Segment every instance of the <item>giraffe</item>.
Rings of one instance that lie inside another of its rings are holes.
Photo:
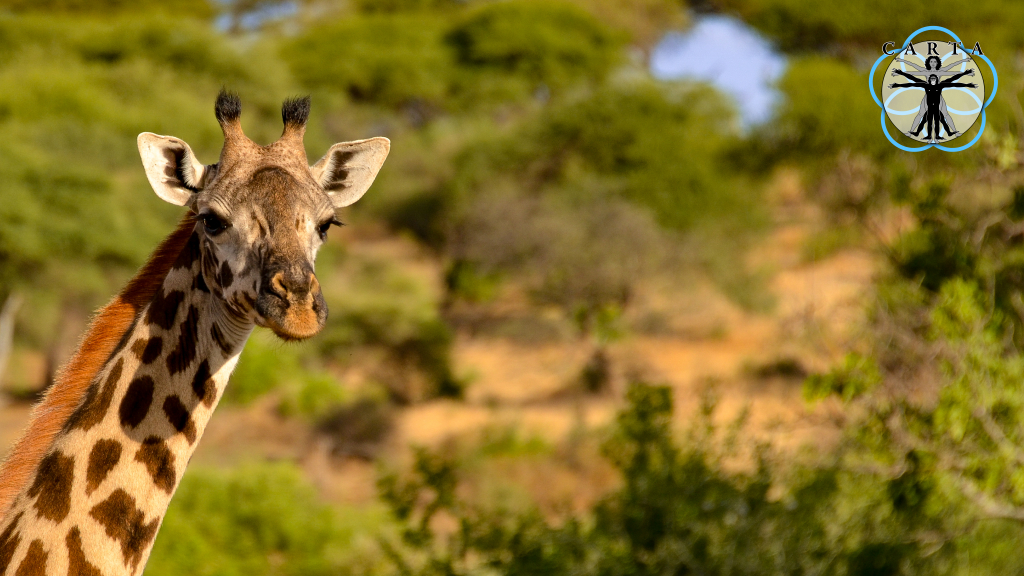
[[[245,342],[256,325],[266,327],[287,341],[313,337],[324,325],[328,311],[313,269],[314,260],[339,209],[358,200],[372,184],[390,149],[386,137],[334,144],[316,164],[309,166],[302,141],[310,105],[309,97],[288,100],[282,105],[283,135],[270,146],[260,146],[244,135],[240,124],[241,102],[237,96],[221,91],[214,110],[225,137],[218,163],[203,166],[182,139],[148,133],[139,134],[138,145],[148,180],[159,198],[190,210],[125,288],[93,318],[78,348],[34,411],[31,422],[0,470],[0,574],[108,576],[139,574],[144,568],[168,504],[218,402]]]

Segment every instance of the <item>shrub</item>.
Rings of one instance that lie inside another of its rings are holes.
[[[300,575],[335,574],[343,561],[345,549],[352,537],[337,526],[333,511],[319,501],[313,490],[301,477],[298,469],[286,464],[252,464],[235,470],[189,469],[167,512],[145,574],[187,574],[224,576],[262,574],[291,574]]]
[[[314,421],[345,400],[345,394],[336,378],[327,372],[307,366],[316,362],[307,356],[313,351],[300,345],[288,345],[281,342],[269,331],[260,330],[255,332],[246,344],[223,398],[228,403],[245,405],[272,391],[279,391],[281,398],[280,410],[286,415],[295,415]]]
[[[458,164],[451,188],[456,198],[473,197],[485,189],[514,190],[525,195],[557,195],[577,199],[612,193],[649,209],[661,225],[685,231],[720,225],[725,222],[749,224],[757,222],[756,192],[729,168],[728,153],[732,144],[734,115],[718,94],[703,87],[640,83],[602,88],[585,98],[553,106],[519,129],[469,146]]]
[[[326,373],[312,374],[302,379],[301,383],[289,390],[282,400],[280,407],[282,413],[286,415],[298,415],[310,421],[317,421],[333,411],[346,400],[347,393],[339,386],[337,379]]]
[[[447,93],[453,66],[450,55],[441,40],[444,33],[444,20],[438,15],[417,12],[412,14],[387,14],[346,18],[314,28],[284,45],[282,53],[299,81],[309,88],[339,91],[356,99],[394,108],[420,99],[436,106],[442,103]]]
[[[672,400],[669,388],[636,384],[627,391],[627,407],[619,414],[604,453],[622,475],[622,487],[607,495],[588,515],[553,523],[534,509],[513,511],[460,498],[460,465],[454,458],[419,450],[411,475],[391,473],[380,478],[380,494],[402,526],[402,545],[386,542],[385,549],[401,573],[421,575],[500,574],[687,574],[732,575],[837,573],[851,575],[897,574],[918,569],[931,574],[941,563],[909,535],[932,526],[926,522],[913,527],[892,510],[907,491],[881,489],[875,480],[830,465],[796,469],[784,478],[763,449],[756,452],[752,469],[729,472],[724,464],[739,428],[722,439],[711,422],[713,403],[705,402],[684,445],[672,440]],[[454,519],[457,530],[442,533],[434,528],[440,515]]]
[[[384,3],[364,3],[362,13],[312,28],[283,45],[282,53],[300,82],[310,88],[339,91],[359,100],[391,108],[417,106],[430,110],[468,111],[531,97],[537,88],[560,89],[579,82],[600,81],[618,61],[623,38],[581,9],[559,2],[506,2],[489,4],[467,11],[445,10],[445,2],[391,1]]]
[[[866,73],[838,60],[814,56],[793,60],[779,84],[785,98],[779,109],[777,120],[767,129],[777,148],[785,155],[799,154],[810,157],[826,157],[844,148],[877,155],[889,152],[891,146],[880,133],[879,118],[880,110],[873,102],[866,88]]]
[[[43,12],[51,15],[64,13],[98,15],[163,12],[180,15],[185,14],[193,18],[209,18],[213,13],[213,6],[206,0],[135,1],[121,0],[0,0],[0,9],[5,9],[15,13],[28,12]]]
[[[937,0],[929,4],[897,5],[878,0],[863,0],[859,2],[798,0],[719,0],[716,4],[720,10],[739,14],[742,18],[767,34],[787,50],[804,51],[843,48],[851,52],[860,48],[877,50],[882,38],[900,43],[924,22],[953,29],[965,39],[978,37],[981,33],[985,39],[996,37],[1004,41],[1021,41],[1020,31],[1000,25],[1020,17],[1019,4],[1002,0],[983,0],[968,5],[952,0]]]
[[[645,274],[659,270],[677,232],[689,233],[711,247],[706,252],[690,256],[691,262],[705,260],[713,271],[727,266],[733,277],[745,276],[732,259],[764,221],[757,188],[731,168],[732,133],[729,110],[715,93],[703,88],[640,83],[605,87],[570,103],[557,104],[504,133],[486,136],[467,144],[449,181],[434,192],[437,222],[417,228],[445,231],[444,247],[455,263],[452,287],[463,290],[468,270],[477,278],[510,277],[525,283],[539,302],[559,304],[571,314],[581,307],[592,312],[609,305],[626,306]],[[716,259],[726,261],[726,266],[714,266]]]
[[[556,90],[582,80],[600,81],[619,59],[619,53],[624,39],[586,12],[570,4],[548,1],[524,0],[515,2],[488,3],[475,10],[449,32],[446,39],[454,48],[459,64],[479,70],[489,70],[497,74],[519,75],[531,83],[530,89],[543,85]]]

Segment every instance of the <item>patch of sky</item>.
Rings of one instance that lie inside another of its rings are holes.
[[[286,18],[295,15],[298,11],[299,7],[297,2],[290,0],[278,2],[268,1],[250,3],[253,7],[238,14],[232,14],[231,7],[239,0],[215,0],[227,10],[216,18],[215,25],[219,30],[245,30],[250,31],[259,29],[265,23]]]
[[[690,79],[706,81],[734,99],[740,111],[742,124],[747,127],[769,121],[781,95],[774,86],[786,68],[786,58],[755,31],[738,19],[720,15],[710,15],[698,18],[692,28],[684,32],[671,31],[666,34],[652,52],[650,60],[650,70],[655,77],[665,80]]]

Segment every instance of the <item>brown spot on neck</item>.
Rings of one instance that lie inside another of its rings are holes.
[[[155,518],[146,524],[144,512],[136,508],[136,501],[125,490],[118,488],[108,498],[91,509],[89,513],[104,529],[108,537],[120,543],[125,566],[131,565],[133,573],[138,566],[145,552],[155,537],[160,519]]]
[[[135,455],[135,460],[144,464],[155,485],[170,495],[173,491],[177,478],[173,455],[164,440],[157,436],[149,436],[144,440],[142,445]]]
[[[47,576],[46,567],[48,558],[48,554],[44,548],[41,540],[37,539],[32,541],[26,554],[14,576]]]
[[[152,364],[160,355],[162,351],[162,338],[157,336],[148,339],[144,338],[137,341],[132,345],[131,350],[140,361],[144,364]]]
[[[34,482],[28,492],[28,496],[36,499],[34,506],[40,516],[57,523],[64,520],[70,511],[71,497],[74,475],[74,459],[59,452],[53,452],[43,459],[39,466]]]
[[[86,494],[90,495],[106,478],[109,473],[120,461],[122,450],[121,444],[115,440],[109,439],[101,439],[95,444],[90,452],[86,475]]]
[[[115,391],[122,374],[124,359],[120,358],[111,370],[101,391],[99,382],[94,382],[89,388],[83,402],[67,421],[65,429],[69,431],[75,428],[80,428],[87,431],[102,421],[109,408]]]
[[[189,268],[200,258],[200,242],[198,234],[194,232],[188,237],[188,240],[175,261],[173,269],[185,268]]]
[[[87,561],[83,548],[81,536],[79,528],[75,525],[69,532],[65,540],[68,550],[69,567],[68,576],[102,576],[101,572],[98,568]]]
[[[177,347],[167,355],[166,363],[169,372],[172,377],[186,370],[196,357],[198,335],[199,311],[195,306],[190,306],[187,316],[180,326]]]
[[[16,532],[23,513],[19,512],[9,523],[0,536],[0,574],[6,574],[8,568],[21,541],[20,535]]]
[[[153,400],[155,383],[151,377],[143,375],[136,378],[130,383],[120,404],[119,415],[122,426],[133,429],[139,426],[147,415]]]
[[[155,325],[166,330],[170,330],[173,326],[180,306],[184,299],[184,293],[175,289],[166,294],[161,289],[156,295],[147,313],[147,323]]]
[[[177,395],[170,395],[165,400],[163,406],[163,410],[173,428],[185,436],[190,445],[195,442],[197,435],[197,431],[195,423],[192,418],[189,410]]]
[[[216,397],[216,389],[210,373],[209,362],[205,359],[199,366],[193,379],[192,386],[193,391],[197,398],[201,400],[206,407],[211,407]]]
[[[230,357],[234,351],[234,344],[230,342],[218,324],[214,322],[211,327],[211,337],[221,350],[226,357]]]

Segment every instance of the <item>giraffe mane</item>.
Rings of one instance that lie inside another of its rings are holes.
[[[120,293],[94,315],[74,354],[62,367],[42,399],[33,409],[29,425],[0,467],[0,520],[5,515],[13,500],[26,484],[53,442],[54,438],[83,399],[89,387],[134,321],[140,310],[150,302],[188,241],[195,226],[195,216],[189,213],[179,223],[177,228],[161,243],[143,266]]]

